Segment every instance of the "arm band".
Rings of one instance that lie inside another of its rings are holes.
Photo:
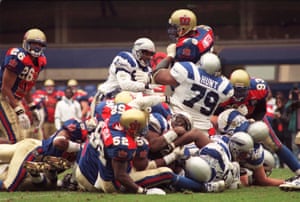
[[[169,144],[175,140],[178,136],[173,130],[170,130],[164,134],[163,135],[164,138],[168,144]]]
[[[68,147],[66,151],[69,152],[78,152],[80,149],[80,144],[78,143],[74,143],[76,142],[69,141],[68,143]]]

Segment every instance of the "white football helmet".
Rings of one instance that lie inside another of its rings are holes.
[[[221,63],[219,57],[215,54],[210,52],[206,52],[208,53],[203,54],[200,59],[199,62],[200,67],[198,68],[202,69],[208,73],[208,74],[215,75],[220,72],[221,68]]]
[[[265,171],[268,177],[271,173],[272,171],[272,169],[276,167],[275,159],[272,153],[269,151],[265,149],[264,150],[264,162],[263,164]]]
[[[233,161],[238,161],[243,160],[250,157],[252,152],[253,152],[254,147],[254,143],[252,138],[248,133],[242,132],[236,132],[230,137],[229,144],[229,148],[232,155]]]
[[[143,37],[136,40],[132,49],[132,53],[135,59],[144,67],[148,66],[152,57],[155,53],[155,46],[152,40],[148,39],[150,38]]]
[[[38,57],[42,55],[47,45],[47,42],[46,37],[43,31],[39,30],[41,29],[33,28],[35,29],[29,29],[25,34],[23,38],[23,48],[30,54],[34,57]],[[35,45],[32,43],[36,43],[41,45],[39,46]]]
[[[183,112],[179,112],[172,114],[171,121],[171,125],[174,126],[180,125],[184,125],[185,130],[188,131],[192,129],[193,127],[193,121],[191,115],[189,113],[185,112],[181,111]]]
[[[222,133],[230,135],[232,135],[238,127],[244,128],[247,129],[247,126],[250,124],[246,117],[242,115],[241,114],[237,109],[232,108],[224,110],[222,113],[219,114],[217,121],[218,126],[218,130]]]
[[[211,180],[212,176],[212,169],[210,165],[203,159],[199,156],[192,156],[186,160],[185,163],[185,172],[188,177],[199,182],[207,182]]]
[[[266,139],[269,135],[269,129],[267,125],[262,121],[257,121],[251,124],[250,125],[247,132],[253,139],[253,141],[258,143],[261,142]]]

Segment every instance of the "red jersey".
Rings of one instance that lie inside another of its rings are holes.
[[[268,84],[262,79],[255,78],[251,78],[250,83],[250,87],[248,91],[247,97],[241,101],[236,101],[233,97],[229,99],[229,100],[225,102],[220,104],[220,107],[227,108],[236,108],[242,105],[248,106],[247,107],[248,111],[247,118],[254,118],[255,114],[253,113],[258,113],[260,112],[265,114],[266,110],[266,98],[268,94]],[[263,108],[261,107],[262,103],[264,103]]]
[[[30,92],[32,88],[35,84],[38,78],[39,73],[43,70],[43,69],[47,63],[46,56],[42,55],[37,58],[37,63],[34,62],[30,54],[26,52],[23,48],[12,48],[7,51],[5,57],[3,66],[2,70],[0,67],[0,78],[1,76],[2,78],[4,69],[6,68],[18,75],[17,76],[17,78],[14,84],[12,89],[11,89],[15,97],[16,98],[20,100],[29,92]],[[2,84],[2,81],[0,81],[0,88]]]

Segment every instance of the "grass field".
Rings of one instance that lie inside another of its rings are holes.
[[[162,201],[166,202],[177,201],[190,202],[194,201],[213,202],[300,202],[300,192],[286,192],[282,191],[277,187],[261,187],[254,186],[250,187],[243,187],[237,190],[227,190],[222,193],[174,193],[163,196],[158,196],[154,195],[152,196],[129,194],[108,194],[98,193],[76,192],[64,192],[60,191],[54,192],[11,192],[13,193],[3,192],[0,193],[0,201],[13,202],[13,201],[20,202],[18,201],[35,202],[51,202],[55,201],[70,202],[87,202],[94,201],[117,202],[158,202]],[[271,177],[284,179],[293,176],[293,173],[288,169],[274,169]]]

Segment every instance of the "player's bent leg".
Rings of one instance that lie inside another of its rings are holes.
[[[78,181],[78,185],[80,189],[80,190],[92,192],[98,191],[95,186],[88,181],[88,180],[81,171],[79,166],[76,167],[75,176],[77,183]]]
[[[34,160],[34,156],[32,153],[37,147],[41,145],[41,141],[33,139],[24,139],[21,144],[19,144],[11,160],[9,168],[6,179],[3,182],[4,187],[8,190],[11,191],[15,191],[18,187],[19,185],[26,176],[27,174],[26,170],[23,166],[23,162],[30,160]]]
[[[170,168],[166,167],[158,167],[160,168],[153,169],[149,169],[142,171],[134,171],[130,173],[130,176],[136,183],[137,184],[143,187],[152,187],[165,184],[170,184],[174,176],[174,174],[172,170]]]

